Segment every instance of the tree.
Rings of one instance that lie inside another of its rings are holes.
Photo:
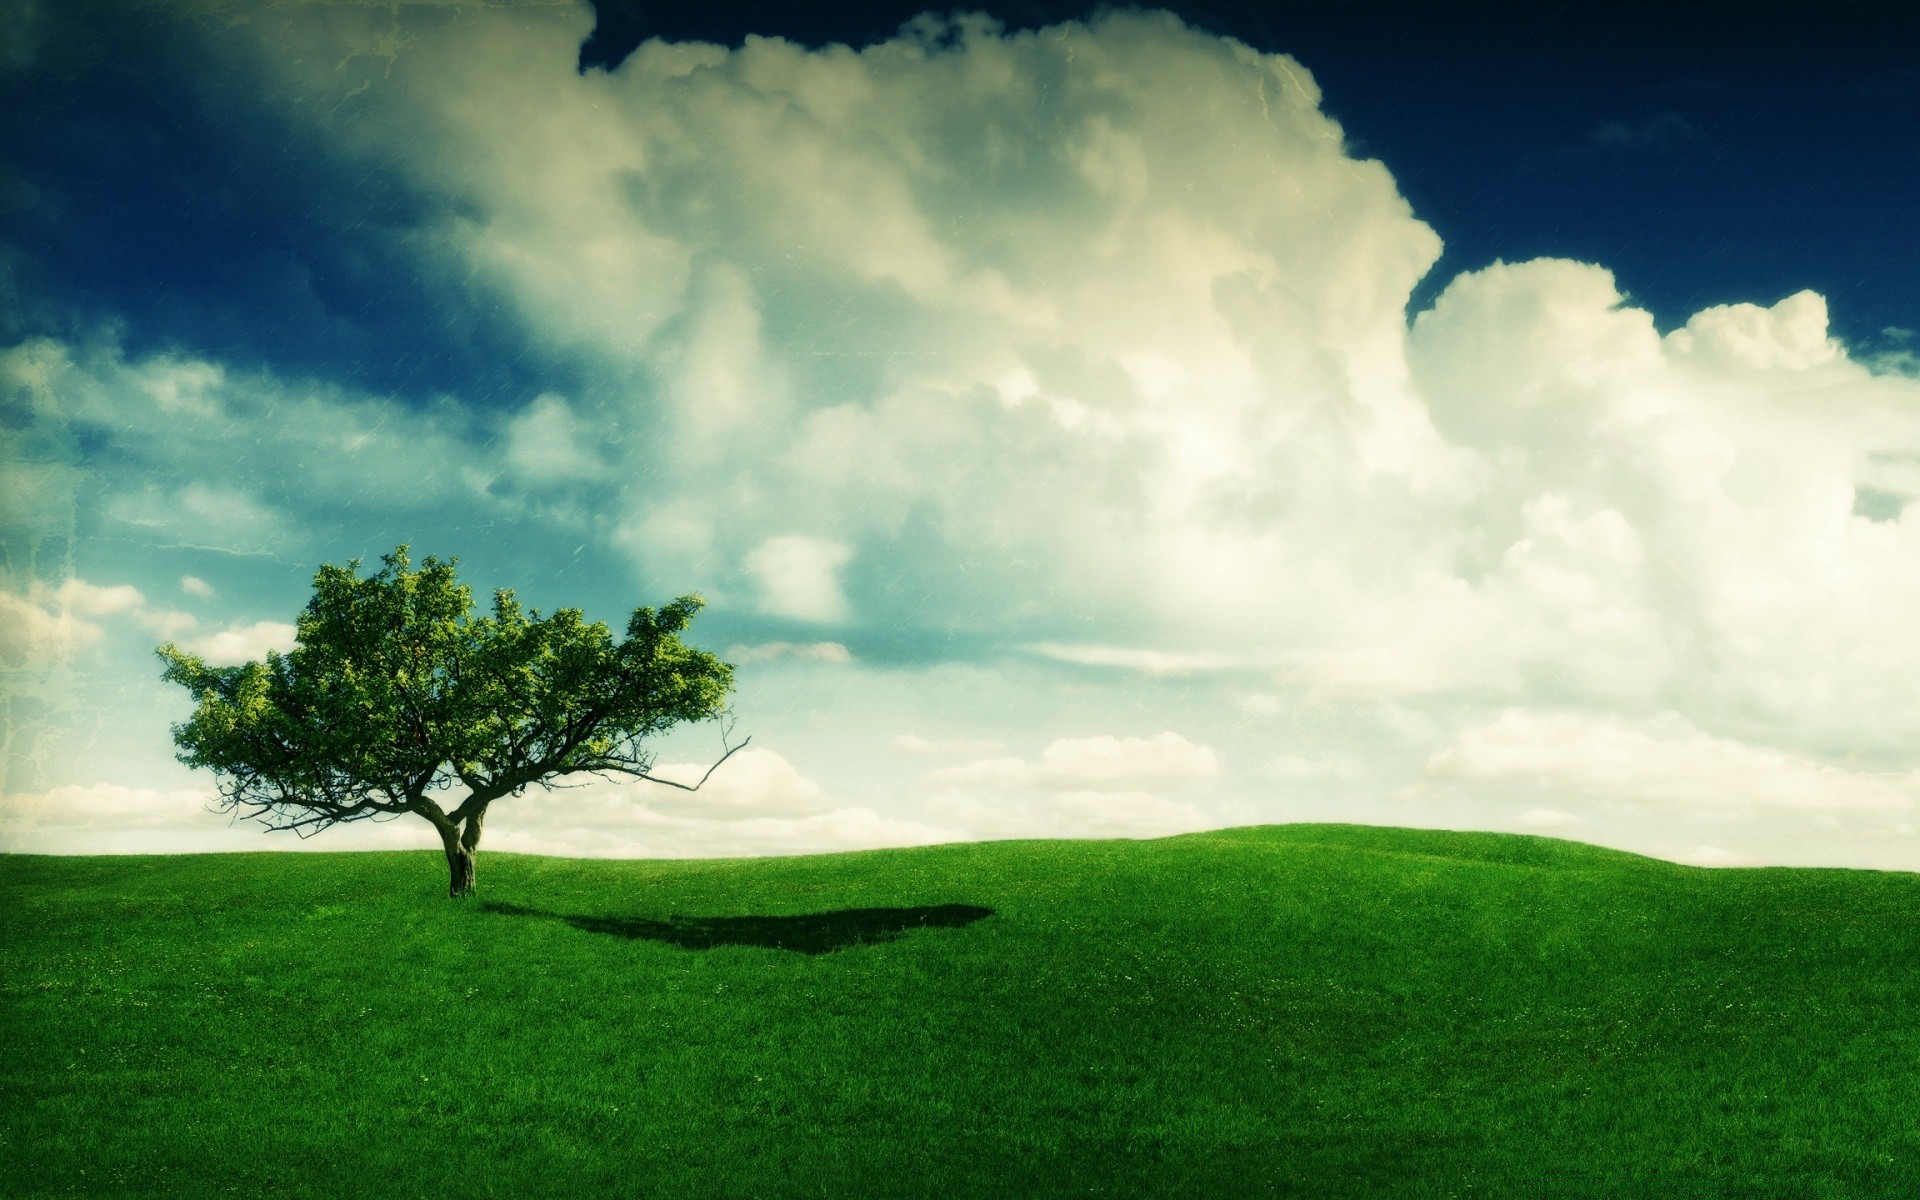
[[[165,680],[186,686],[196,705],[192,718],[172,729],[181,762],[217,772],[221,810],[306,836],[332,825],[412,813],[433,824],[444,846],[454,898],[474,891],[474,858],[492,802],[575,775],[632,777],[693,792],[747,741],[730,746],[726,707],[733,667],[679,639],[705,601],[688,594],[659,609],[635,609],[618,644],[604,623],[588,623],[578,609],[524,611],[511,590],[495,591],[491,616],[475,617],[470,589],[455,580],[456,559],[426,558],[415,571],[402,544],[370,576],[359,576],[360,561],[320,567],[291,652],[238,666],[215,667],[170,643],[159,647]],[[655,776],[647,740],[681,723],[722,719],[722,754],[695,784]]]

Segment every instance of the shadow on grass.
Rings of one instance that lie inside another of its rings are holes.
[[[602,917],[560,914],[513,904],[487,902],[482,910],[496,914],[559,920],[584,931],[634,939],[657,941],[690,949],[707,949],[722,945],[752,946],[819,955],[857,945],[890,942],[913,930],[928,927],[957,928],[994,914],[993,908],[955,904],[922,907],[849,909],[823,913],[785,916],[692,917],[671,916],[664,921],[635,917]]]

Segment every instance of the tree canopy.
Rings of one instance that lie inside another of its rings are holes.
[[[679,638],[705,603],[697,594],[631,613],[623,641],[576,609],[526,610],[508,589],[495,591],[490,615],[475,616],[471,589],[455,580],[456,559],[425,558],[415,570],[403,544],[372,575],[359,575],[360,561],[320,567],[291,652],[236,666],[213,666],[171,643],[159,647],[166,680],[186,686],[196,705],[191,719],[172,728],[181,762],[217,772],[222,808],[278,829],[308,834],[334,824],[414,813],[434,825],[447,852],[453,896],[473,891],[473,861],[487,809],[496,800],[573,775],[628,777],[695,791],[746,741],[730,745],[723,723],[722,754],[697,784],[656,777],[650,739],[683,722],[725,720],[734,668]]]

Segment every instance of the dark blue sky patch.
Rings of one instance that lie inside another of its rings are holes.
[[[494,298],[469,287],[415,251],[411,241],[436,215],[428,201],[394,175],[334,157],[316,136],[243,100],[254,89],[230,63],[198,46],[197,27],[130,12],[110,23],[78,14],[45,30],[43,57],[29,70],[0,78],[0,105],[16,117],[0,124],[0,154],[13,178],[15,202],[0,213],[0,239],[14,250],[19,305],[0,315],[8,338],[115,328],[131,356],[169,348],[283,376],[323,378],[348,388],[417,401],[446,392],[478,406],[518,406],[534,393],[574,382],[568,363],[541,354]]]

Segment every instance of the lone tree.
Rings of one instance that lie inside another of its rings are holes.
[[[733,667],[679,639],[704,602],[697,594],[633,613],[617,645],[604,623],[587,623],[579,610],[524,611],[510,590],[495,591],[491,616],[475,617],[470,589],[455,580],[456,559],[426,558],[415,571],[402,544],[372,576],[359,576],[360,561],[320,567],[291,652],[238,666],[215,667],[170,643],[159,648],[166,680],[186,686],[197,705],[191,719],[171,730],[182,762],[218,773],[222,810],[305,836],[334,824],[413,813],[433,824],[443,842],[454,898],[474,891],[474,860],[488,808],[496,800],[573,775],[626,776],[693,791],[747,741],[728,746],[729,725],[722,726],[722,754],[693,785],[655,776],[647,739],[680,723],[724,718]]]

